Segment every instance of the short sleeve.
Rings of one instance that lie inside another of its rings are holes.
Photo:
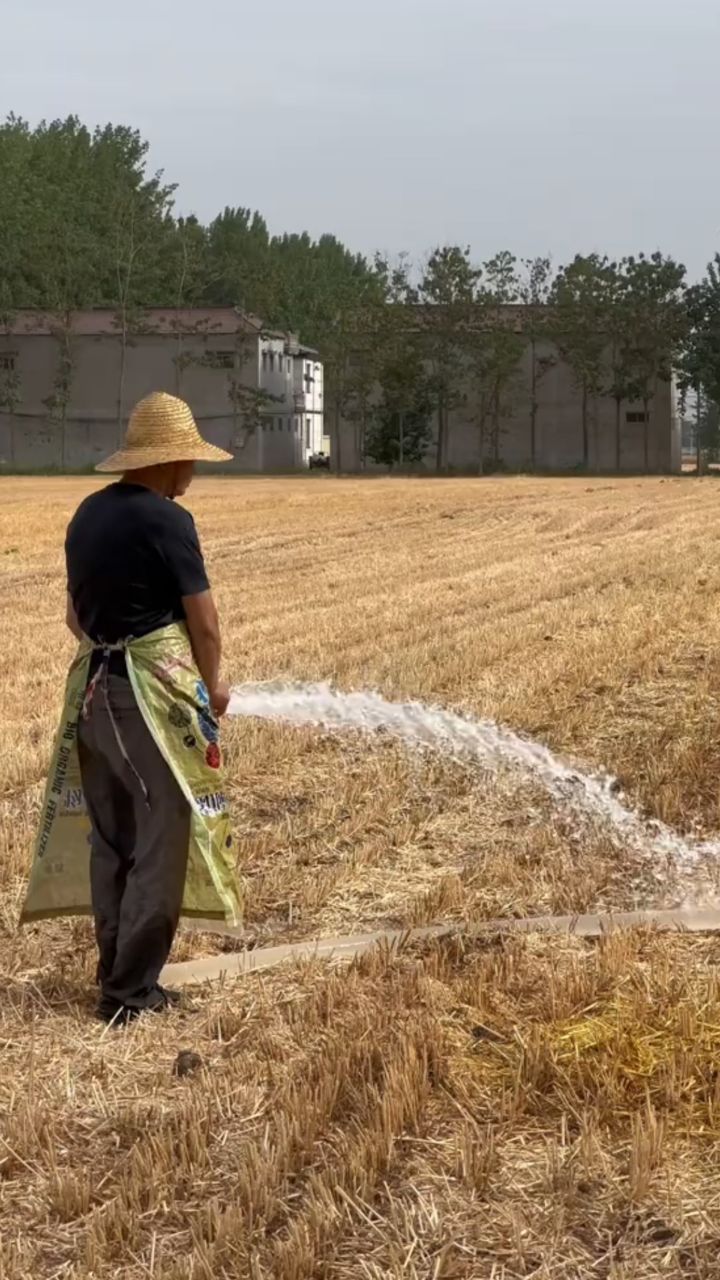
[[[196,529],[191,515],[182,508],[172,508],[173,518],[166,532],[163,548],[164,559],[172,576],[178,593],[181,597],[196,595],[208,590],[210,586]]]

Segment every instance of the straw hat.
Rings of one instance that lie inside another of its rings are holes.
[[[98,472],[124,472],[171,462],[200,461],[229,461],[233,455],[202,439],[189,406],[182,400],[164,392],[155,392],[140,401],[135,407],[129,419],[123,448],[95,467]]]

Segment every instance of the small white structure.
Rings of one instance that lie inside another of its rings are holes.
[[[304,444],[305,461],[322,450],[324,433],[323,366],[319,360],[317,351],[311,348],[298,345],[297,351],[293,352],[293,387],[295,408],[302,422],[301,430]]]
[[[260,340],[258,354],[258,386],[269,398],[261,413],[261,426],[257,434],[258,470],[291,470],[307,466],[311,456],[323,450],[324,418],[323,393],[323,367],[316,350],[301,345],[294,335],[268,333]]]

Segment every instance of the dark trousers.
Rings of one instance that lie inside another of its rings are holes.
[[[128,679],[101,671],[78,723],[78,749],[83,788],[92,828],[90,872],[92,901],[99,956],[98,979],[102,986],[103,1002],[138,1009],[156,1006],[164,1000],[156,984],[170,950],[179,919],[185,882],[191,809],[143,720]]]

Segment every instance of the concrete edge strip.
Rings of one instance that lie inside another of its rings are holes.
[[[378,946],[396,947],[402,943],[440,938],[453,935],[475,937],[494,932],[564,934],[588,938],[599,937],[618,929],[653,927],[661,930],[693,933],[720,932],[720,907],[708,906],[598,914],[529,917],[521,919],[505,919],[468,923],[450,923],[404,930],[390,930],[361,935],[313,940],[211,956],[168,965],[163,972],[162,981],[170,986],[183,986],[217,979],[242,977],[286,962],[312,959],[349,960]],[[213,926],[211,922],[195,922],[194,927],[218,932],[225,936],[242,936],[242,931]]]

